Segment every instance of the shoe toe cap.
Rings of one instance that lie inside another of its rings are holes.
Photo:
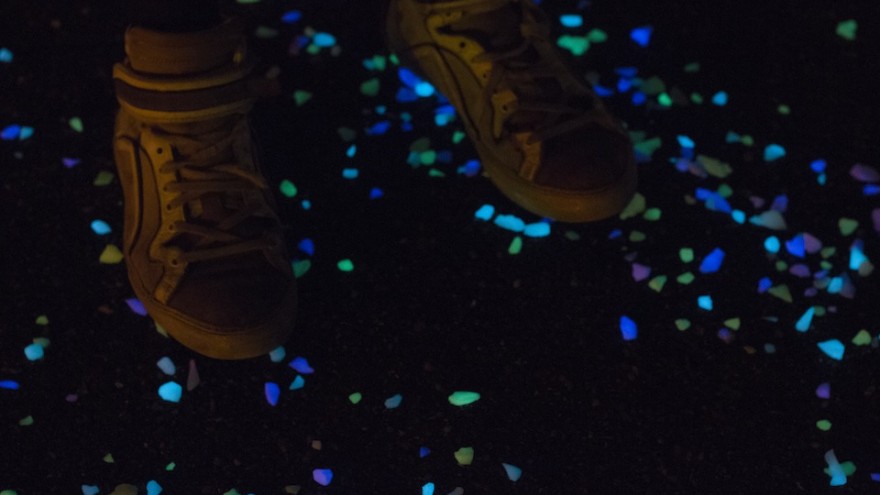
[[[543,144],[542,164],[535,177],[535,182],[545,186],[574,191],[587,191],[601,189],[614,185],[621,180],[631,162],[632,150],[630,141],[620,133],[594,127],[586,128],[581,131],[568,133],[550,140]]]

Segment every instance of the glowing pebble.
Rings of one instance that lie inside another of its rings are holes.
[[[303,105],[311,99],[313,95],[311,92],[304,90],[298,90],[294,92],[293,97],[296,104],[299,107]]]
[[[459,406],[459,407],[471,404],[479,400],[481,396],[479,393],[470,391],[455,391],[447,398],[451,405]]]
[[[709,311],[713,310],[714,305],[712,299],[710,295],[703,295],[698,297],[698,306],[702,309]]]
[[[48,325],[49,321],[48,317],[45,315],[41,315],[36,318],[35,323],[35,324],[43,326]]]
[[[693,249],[685,247],[679,250],[679,257],[683,263],[691,263],[694,259],[694,253]]]
[[[357,404],[361,401],[363,397],[361,393],[357,392],[350,394],[348,398],[351,403],[353,404]]]
[[[793,302],[792,296],[790,290],[788,286],[784,284],[779,284],[781,285],[771,287],[767,290],[770,294],[789,303]]]
[[[845,345],[840,341],[836,339],[829,339],[831,340],[824,341],[817,344],[820,349],[827,355],[833,359],[838,361],[842,359],[844,355],[845,351]]]
[[[363,95],[372,97],[378,95],[380,88],[380,82],[378,78],[372,78],[360,84],[360,91]]]
[[[653,32],[653,27],[649,26],[641,26],[643,27],[638,27],[632,30],[630,34],[630,38],[638,45],[642,47],[646,47],[650,42],[651,36]]]
[[[724,91],[718,91],[712,98],[712,103],[717,106],[725,106],[728,101],[728,94]]]
[[[299,278],[303,276],[311,267],[311,262],[308,258],[303,260],[297,260],[292,263],[292,267],[294,272],[295,278]]]
[[[470,447],[463,447],[454,452],[454,456],[456,460],[459,465],[468,465],[472,464],[474,457],[474,449]]]
[[[773,210],[768,210],[756,216],[754,216],[749,219],[750,223],[773,230],[786,230],[787,225],[783,216],[780,212]]]
[[[646,208],[646,199],[642,194],[637,192],[629,203],[620,214],[619,219],[624,220],[634,217],[644,212]]]
[[[280,388],[278,384],[273,382],[266,382],[264,385],[264,394],[267,401],[271,406],[277,405],[280,394]]]
[[[515,236],[508,247],[508,253],[511,255],[516,255],[520,253],[522,249],[523,241],[521,236]]]
[[[634,281],[638,282],[642,281],[646,279],[650,276],[651,272],[651,268],[647,266],[637,263],[632,263],[632,276]]]
[[[18,424],[21,426],[30,426],[34,424],[34,420],[33,416],[29,415],[19,420]]]
[[[194,359],[190,359],[188,369],[187,381],[186,386],[187,391],[191,391],[197,387],[200,383],[200,377],[197,368],[196,363]]]
[[[356,179],[359,175],[359,170],[355,168],[345,168],[342,170],[342,174],[343,178],[351,180]]]
[[[739,330],[741,325],[741,321],[740,318],[731,318],[724,321],[724,325],[729,328],[735,330]]]
[[[288,390],[298,390],[304,387],[305,383],[305,379],[300,375],[297,375],[290,385]]]
[[[833,424],[829,421],[824,419],[822,420],[817,421],[816,425],[819,430],[823,431],[828,431],[831,429],[832,425]]]
[[[115,177],[114,173],[104,170],[98,172],[98,173],[93,181],[93,185],[100,187],[108,185],[112,182]]]
[[[425,98],[434,95],[436,91],[433,85],[426,81],[420,81],[414,86],[414,91],[417,96]]]
[[[831,392],[830,384],[826,382],[822,382],[816,389],[815,393],[818,398],[825,399],[829,399]]]
[[[1,47],[0,50],[0,63],[11,63],[13,60],[13,55],[12,51],[5,47]]]
[[[21,388],[20,387],[19,383],[13,380],[0,380],[0,389],[13,390],[18,390]]]
[[[636,340],[638,331],[636,323],[626,315],[621,315],[619,325],[622,336],[625,341]]]
[[[501,463],[509,479],[514,482],[518,481],[521,478],[522,472],[520,468],[516,466],[506,463]]]
[[[644,220],[652,221],[656,221],[660,219],[662,215],[662,211],[658,208],[651,208],[646,210],[643,216]]]
[[[835,454],[833,449],[826,452],[824,457],[828,467],[826,471],[829,475],[831,477],[830,486],[841,486],[847,484],[847,477],[842,468]]]
[[[435,486],[434,483],[429,482],[422,486],[422,495],[434,495]]]
[[[102,220],[96,219],[91,222],[90,226],[94,233],[98,235],[104,235],[109,234],[112,230],[109,224]]]
[[[590,42],[586,37],[580,36],[575,36],[566,34],[561,36],[557,39],[557,46],[558,46],[571,52],[575,56],[581,56],[589,50]]]
[[[494,214],[495,210],[494,206],[488,204],[484,204],[479,208],[475,214],[475,218],[486,221],[490,220]]]
[[[281,21],[285,23],[290,24],[294,23],[301,19],[302,15],[302,12],[298,10],[291,10],[284,13],[281,18]]]
[[[169,357],[165,356],[158,360],[156,364],[159,369],[165,374],[169,376],[174,375],[176,371],[176,367],[173,362]]]
[[[424,458],[431,454],[431,450],[427,447],[422,446],[419,450],[419,456],[420,458]]]
[[[292,360],[289,364],[289,366],[298,372],[304,374],[310,374],[314,373],[314,369],[310,366],[306,358],[299,356]]]
[[[857,346],[863,346],[870,345],[872,341],[872,336],[867,330],[863,329],[856,334],[852,340],[852,343]]]
[[[147,495],[160,495],[163,490],[159,483],[154,480],[150,480],[146,485],[147,491]]]
[[[860,223],[856,220],[844,217],[839,219],[838,225],[840,232],[843,236],[848,236],[852,234],[858,227]]]
[[[174,381],[169,381],[159,387],[158,392],[159,396],[164,400],[170,402],[179,402],[182,394],[182,387]]]
[[[858,24],[855,19],[850,19],[843,21],[839,22],[836,27],[836,34],[840,37],[846,40],[851,41],[855,40],[857,34]]]
[[[72,129],[76,132],[81,133],[84,129],[82,121],[79,117],[73,117],[69,119],[68,123],[71,129]]]
[[[5,140],[13,140],[19,137],[21,130],[21,126],[14,124],[4,127],[0,133],[0,139]]]
[[[765,148],[764,153],[764,160],[768,162],[774,161],[783,157],[786,155],[786,150],[781,145],[775,144],[770,144]]]
[[[103,264],[117,264],[121,262],[124,258],[123,254],[118,247],[112,244],[107,244],[99,257],[99,262]]]
[[[857,180],[863,182],[876,182],[880,181],[880,173],[874,168],[870,166],[862,164],[856,164],[851,167],[849,172],[852,177]]]
[[[274,363],[277,363],[283,361],[286,355],[286,349],[282,346],[278,346],[269,353],[270,360]]]
[[[384,406],[388,409],[393,409],[398,408],[402,401],[402,396],[399,394],[397,394],[391,397],[390,397],[384,401]]]
[[[132,312],[141,316],[147,316],[147,312],[142,302],[136,298],[131,298],[124,300]]]
[[[716,248],[703,259],[699,269],[701,273],[713,273],[719,270],[723,262],[725,255],[724,251],[719,248]]]
[[[764,246],[766,250],[770,253],[774,254],[778,253],[781,247],[781,243],[779,239],[775,236],[771,236],[766,238],[764,242]]]
[[[280,191],[284,196],[288,198],[292,198],[296,196],[298,192],[298,190],[294,183],[289,180],[285,179],[286,180],[282,180],[279,186]]]
[[[694,149],[695,145],[694,141],[689,137],[685,135],[677,135],[677,139],[681,147],[688,149]]]
[[[809,330],[813,317],[815,313],[815,307],[809,307],[805,312],[798,320],[795,326],[796,330],[800,332],[805,332]]]
[[[523,232],[524,236],[536,238],[545,237],[549,235],[551,230],[549,222],[536,222],[524,226]]]
[[[583,25],[583,17],[579,14],[565,14],[560,16],[560,22],[564,27],[573,28],[579,27]]]
[[[82,486],[81,484],[81,490],[83,495],[96,495],[100,492],[100,488],[98,486],[92,485],[87,485],[83,484]]]
[[[35,361],[44,358],[44,350],[42,346],[38,344],[34,343],[25,347],[24,352],[26,358],[30,361]]]
[[[328,486],[332,481],[333,477],[333,473],[331,469],[314,469],[313,472],[313,478],[315,482],[322,486]]]
[[[336,40],[333,35],[325,32],[319,32],[314,35],[313,39],[313,43],[317,46],[322,48],[331,47],[336,44]]]
[[[338,269],[343,272],[349,272],[353,271],[354,267],[353,262],[349,259],[345,259],[338,261],[337,266]]]
[[[498,227],[515,232],[519,232],[523,231],[525,224],[523,220],[518,217],[514,215],[500,215],[495,218],[494,222]]]
[[[664,275],[660,275],[651,279],[648,284],[651,289],[657,292],[661,292],[667,281],[668,277]]]
[[[677,277],[677,282],[682,285],[688,285],[694,281],[696,276],[691,272],[685,272]]]

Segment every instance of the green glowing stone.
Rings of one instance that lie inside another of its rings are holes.
[[[645,211],[644,216],[645,220],[652,221],[656,221],[660,219],[662,213],[659,208],[651,208]]]
[[[637,192],[628,204],[620,214],[619,219],[624,220],[634,217],[644,212],[646,208],[646,199],[642,194]]]
[[[312,93],[308,91],[302,90],[298,90],[294,92],[293,97],[298,107],[303,105],[313,97]]]
[[[694,73],[699,72],[700,68],[700,63],[698,62],[694,62],[687,64],[684,68],[684,72],[689,73]]]
[[[695,256],[693,249],[688,247],[680,248],[679,255],[681,261],[685,263],[689,263],[694,260]]]
[[[701,164],[709,175],[718,178],[724,178],[728,176],[732,173],[732,167],[728,164],[718,159],[702,155],[697,155],[697,162]],[[727,195],[719,188],[719,194],[726,198],[732,193],[729,186],[721,185],[731,192]]]
[[[659,136],[636,143],[634,147],[640,153],[649,157],[651,157],[656,150],[662,146],[662,140]]]
[[[19,420],[18,424],[22,426],[29,426],[33,425],[34,421],[33,417],[29,414],[28,416]]]
[[[728,185],[728,184],[724,183],[719,186],[717,190],[718,194],[722,196],[724,198],[729,198],[732,196],[733,192],[732,188]]]
[[[351,403],[356,405],[357,404],[361,401],[363,397],[361,393],[357,392],[350,394],[348,398]]]
[[[684,331],[691,327],[691,322],[687,319],[676,319],[675,324],[676,326],[679,331]]]
[[[677,283],[684,285],[688,285],[694,281],[696,276],[691,272],[685,272],[677,277]]]
[[[591,43],[602,43],[607,41],[608,37],[607,33],[601,29],[593,28],[588,32],[587,36],[587,40]]]
[[[311,55],[316,55],[320,53],[321,47],[315,44],[311,44],[306,48],[306,52]]]
[[[285,179],[280,184],[279,188],[281,192],[285,197],[292,198],[296,196],[298,191],[296,186],[289,180]]]
[[[872,340],[872,335],[866,330],[862,328],[855,336],[851,342],[857,346],[863,346],[870,345]]]
[[[18,495],[18,492],[14,490],[9,489],[5,489],[5,490],[0,491],[0,495]]]
[[[851,19],[849,20],[841,21],[837,26],[836,30],[836,34],[842,38],[851,41],[855,40],[857,32],[858,25],[856,20]]]
[[[103,457],[103,461],[106,463],[114,463],[115,461],[112,454],[110,452]]]
[[[581,239],[581,235],[576,232],[569,230],[564,233],[565,238],[571,241],[577,241]]]
[[[691,102],[697,105],[701,105],[704,101],[704,99],[702,95],[698,93],[694,92],[695,93],[691,93],[690,98]]]
[[[777,109],[778,113],[779,113],[783,115],[790,115],[791,111],[790,107],[789,106],[784,104],[780,104]]]
[[[176,466],[176,463],[172,462],[170,462],[170,463],[166,465],[165,470],[170,472],[174,470]]]
[[[673,103],[673,100],[665,91],[658,96],[658,103],[662,106],[667,107],[671,107]]]
[[[343,259],[337,262],[337,266],[340,271],[345,272],[349,272],[353,271],[354,267],[353,262],[349,259]]]
[[[431,146],[431,142],[430,138],[426,137],[422,137],[413,142],[409,147],[409,151],[418,152],[424,152],[429,150]]]
[[[394,65],[399,65],[399,59],[396,54],[390,54],[389,57],[389,61]]]
[[[363,95],[372,97],[378,95],[380,88],[380,82],[378,78],[372,78],[360,84],[360,91]]]
[[[82,120],[78,117],[73,117],[69,119],[69,125],[75,132],[82,133],[84,129]]]
[[[831,246],[823,248],[820,252],[820,256],[821,255],[823,259],[827,259],[835,254],[836,254],[836,248],[832,246]]]
[[[775,267],[777,271],[782,272],[787,270],[788,269],[788,265],[785,261],[781,260],[777,260],[775,264]]]
[[[261,39],[269,39],[277,37],[279,33],[279,31],[275,29],[265,26],[260,26],[256,27],[254,34],[255,37]]]
[[[508,254],[515,255],[520,253],[522,249],[523,242],[521,236],[515,236],[511,242],[508,248]]]
[[[471,404],[479,400],[481,396],[478,392],[464,391],[454,391],[448,398],[449,402],[453,405],[458,406],[463,406]]]
[[[453,134],[452,141],[455,145],[461,142],[466,136],[465,132],[460,131],[455,131]]]
[[[568,50],[575,56],[582,56],[589,48],[590,43],[586,37],[567,35],[560,36],[557,41],[557,45],[561,48]]]
[[[123,259],[123,254],[116,245],[108,244],[104,249],[101,254],[99,258],[99,262],[103,264],[115,264],[120,263]]]
[[[115,176],[112,172],[106,171],[100,171],[96,176],[93,182],[93,185],[100,187],[108,185],[112,182]]]
[[[473,462],[474,454],[474,449],[470,447],[463,447],[454,452],[454,456],[458,464],[463,466],[465,465],[469,465]]]
[[[823,431],[828,431],[831,429],[832,425],[831,421],[826,420],[822,419],[824,420],[818,420],[816,424],[817,428]]]
[[[859,224],[858,220],[847,218],[840,218],[838,222],[838,226],[840,231],[843,236],[848,236],[852,234],[858,228]]]
[[[788,286],[784,284],[780,284],[780,285],[772,287],[767,290],[770,294],[789,303],[793,302],[792,296],[790,290]]]
[[[648,284],[650,288],[657,292],[661,292],[667,281],[668,277],[664,275],[660,275],[651,279]]]
[[[311,267],[312,263],[309,259],[305,259],[301,260],[293,261],[292,266],[295,278],[299,278],[309,271]]]
[[[437,158],[437,154],[435,150],[429,149],[421,153],[419,157],[419,161],[421,165],[429,166],[435,163]]]
[[[636,230],[635,230],[630,233],[629,237],[629,241],[632,242],[640,242],[644,241],[647,237],[643,232]]]
[[[740,318],[730,318],[732,319],[728,319],[723,322],[726,327],[731,329],[734,330],[739,330],[741,326],[741,322]]]
[[[36,319],[35,324],[43,326],[48,325],[49,321],[47,316],[45,315],[39,315]]]
[[[741,138],[740,142],[744,145],[750,147],[754,145],[754,138],[750,135],[742,135]]]
[[[345,142],[350,142],[356,139],[358,134],[357,130],[347,127],[340,127],[336,130],[341,139]]]
[[[374,55],[372,58],[372,62],[373,66],[376,70],[383,71],[386,69],[387,61],[385,57],[381,55]]]
[[[439,170],[435,169],[430,169],[428,172],[429,177],[445,177],[446,175],[445,173]]]
[[[643,82],[641,89],[642,92],[647,95],[650,96],[658,95],[666,91],[666,85],[663,80],[656,76],[652,76]]]

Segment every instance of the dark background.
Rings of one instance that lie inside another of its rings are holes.
[[[640,167],[640,192],[664,214],[656,223],[639,217],[587,225],[554,224],[549,238],[525,240],[521,255],[507,254],[513,233],[472,218],[484,202],[532,222],[539,220],[506,201],[487,180],[456,175],[456,167],[476,156],[470,145],[450,143],[457,123],[438,129],[432,121],[436,98],[398,104],[396,72],[367,72],[360,61],[384,50],[378,2],[324,2],[274,1],[235,7],[256,25],[279,29],[278,37],[253,41],[266,64],[279,66],[285,95],[258,107],[252,116],[261,136],[270,183],[291,179],[301,191],[293,200],[279,196],[292,257],[307,258],[294,247],[303,237],[315,240],[313,267],[301,280],[299,320],[285,361],[217,362],[194,354],[157,334],[151,321],[128,310],[129,289],[123,266],[97,262],[105,244],[122,242],[121,188],[92,185],[99,170],[112,171],[112,63],[121,60],[125,10],[120,3],[79,1],[5,2],[0,6],[0,45],[14,52],[14,62],[0,65],[0,128],[14,123],[35,127],[33,138],[0,142],[3,294],[0,306],[0,380],[17,380],[21,390],[0,390],[0,487],[23,494],[74,493],[89,484],[109,494],[119,482],[143,486],[154,479],[169,493],[283,493],[286,485],[302,485],[302,493],[417,493],[430,481],[444,494],[461,485],[467,494],[654,493],[878,493],[869,473],[880,473],[880,414],[877,277],[850,274],[857,296],[803,295],[812,282],[775,270],[775,261],[799,262],[787,253],[769,256],[762,241],[774,233],[784,240],[808,231],[836,250],[830,277],[847,272],[848,248],[859,237],[870,260],[880,259],[871,213],[878,205],[847,172],[855,162],[878,166],[877,63],[880,4],[863,0],[828,2],[770,1],[654,2],[645,0],[547,1],[555,36],[602,28],[610,39],[570,62],[577,73],[596,72],[604,86],[615,87],[617,67],[630,66],[708,102],[665,109],[631,104],[627,93],[606,100],[631,129],[662,137],[664,146]],[[772,232],[686,202],[697,186],[715,190],[723,181],[678,173],[668,161],[678,156],[677,134],[693,137],[698,152],[731,163],[731,203],[751,216],[765,210],[777,195],[788,195],[787,232]],[[405,163],[410,143],[425,135],[455,156],[440,179]],[[169,379],[154,364],[164,355],[178,364],[174,380],[185,384],[187,363],[194,358],[203,382],[176,405],[159,399],[156,389]],[[342,53],[290,56],[287,47],[307,26],[336,35]],[[823,456],[829,449],[858,468],[845,487],[830,488]],[[670,278],[660,294],[630,276],[633,259]],[[297,374],[284,363],[304,355],[316,370],[301,391],[285,390]],[[386,136],[365,136],[376,105],[386,104],[394,127]],[[793,304],[755,291],[765,275],[792,288]],[[699,274],[699,260],[717,246],[728,254],[719,273]],[[811,304],[831,309],[802,335],[793,324]],[[40,335],[52,340],[43,360],[29,363],[22,350]],[[848,345],[843,361],[828,359],[815,344],[835,337]],[[445,400],[455,390],[478,390],[483,399],[461,410]],[[360,129],[356,158],[348,159],[337,128]],[[639,339],[624,343],[617,326],[622,314],[639,323]],[[655,27],[650,46],[641,48],[629,39],[631,29],[645,24]],[[838,21],[857,19],[859,37],[849,42],[834,34]],[[583,13],[586,27],[567,31],[557,23],[560,13]],[[808,164],[819,157],[828,160],[827,185],[820,187]],[[787,157],[765,164],[761,151],[770,143],[784,144]],[[274,408],[262,396],[267,380],[281,384],[283,397]],[[476,449],[473,466],[458,467],[452,453],[465,445]],[[733,316],[743,321],[730,344],[715,335]],[[378,98],[361,96],[358,85],[373,76],[383,83]],[[324,489],[310,479],[315,468],[332,468],[336,478]],[[754,147],[724,143],[728,130],[754,136]],[[839,217],[857,218],[861,227],[847,238],[837,230]],[[874,335],[872,346],[856,347],[849,340],[863,327]],[[111,223],[113,233],[98,237],[88,227],[96,217]],[[299,88],[315,93],[311,101],[298,108],[289,95]],[[304,11],[300,22],[283,25],[279,16],[292,8]],[[523,468],[516,484],[505,477],[502,461]],[[677,256],[685,245],[694,249],[698,259],[686,267]],[[730,102],[721,108],[707,101],[718,90],[728,91]],[[700,311],[695,299],[711,293],[716,310]],[[831,400],[817,399],[815,389],[822,381],[831,383]],[[382,402],[398,392],[404,397],[400,408],[387,411]],[[674,278],[690,269],[698,276],[692,285],[679,285]],[[399,114],[411,113],[415,130],[401,132]],[[342,257],[355,261],[351,274],[335,268]],[[361,169],[355,181],[341,178],[342,167]],[[67,126],[72,116],[83,118],[83,134]],[[675,319],[690,318],[693,327],[680,333]],[[62,156],[82,159],[73,169],[62,166]],[[384,198],[368,200],[371,187],[382,187]],[[803,261],[816,271],[821,258],[813,254]],[[822,418],[834,423],[827,433],[814,426]],[[689,62],[701,62],[696,75],[682,71]],[[356,390],[365,397],[357,406],[347,400]],[[628,239],[633,230],[647,234],[641,243]],[[768,201],[762,209],[751,205],[753,195]],[[777,113],[781,102],[792,107],[790,116]],[[433,452],[420,460],[421,445]]]

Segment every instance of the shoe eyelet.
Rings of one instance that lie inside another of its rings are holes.
[[[156,153],[161,155],[162,153],[163,155],[163,147],[162,149],[161,147],[156,149]]]
[[[165,211],[168,212],[172,211],[172,207],[169,202],[169,204],[165,204]]]
[[[173,267],[178,267],[180,264],[180,262],[178,258],[172,258],[169,260],[169,264]]]

